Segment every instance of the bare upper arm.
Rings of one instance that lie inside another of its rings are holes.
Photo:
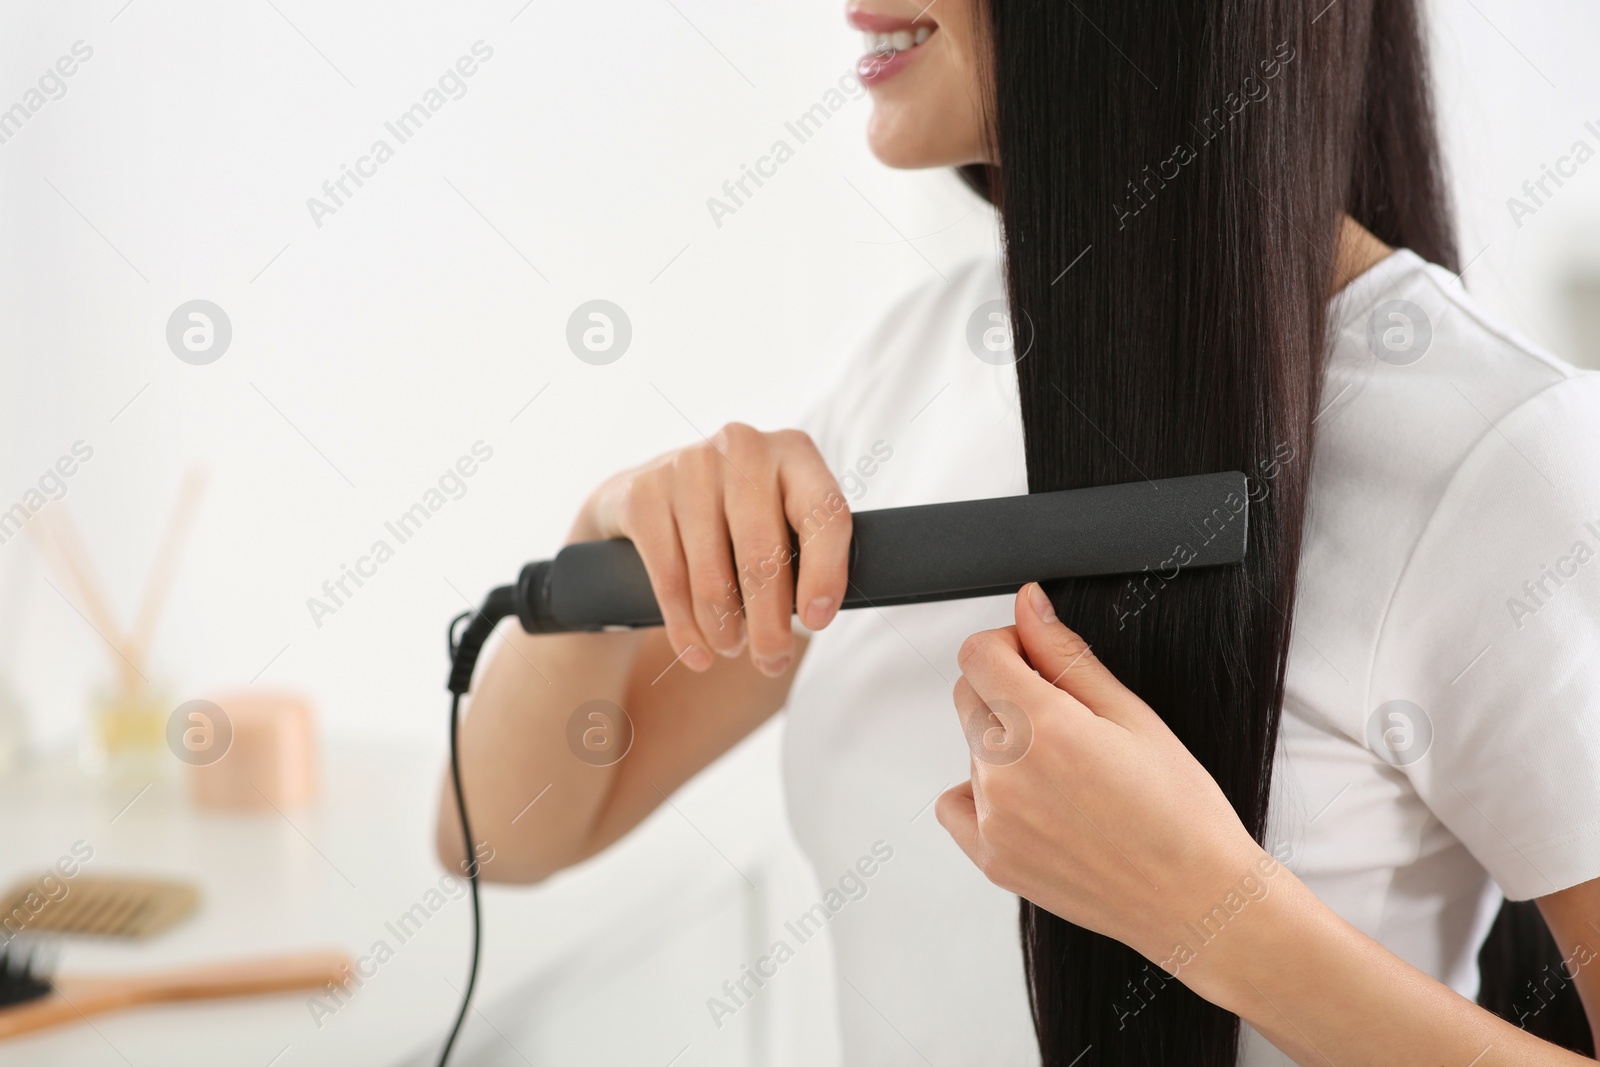
[[[709,670],[698,674],[678,664],[662,629],[649,634],[635,658],[622,705],[632,723],[633,741],[626,755],[615,766],[612,784],[591,828],[583,859],[606,848],[639,823],[671,793],[753,731],[783,706],[807,644],[807,637],[796,634],[794,660],[782,676],[768,677],[755,668],[748,656],[719,659]]]
[[[1596,1041],[1596,1047],[1600,1049],[1600,879],[1595,879],[1538,899],[1537,904],[1567,964],[1565,969],[1576,985]]]

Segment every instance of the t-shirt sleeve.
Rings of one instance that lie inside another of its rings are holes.
[[[1399,580],[1377,639],[1367,702],[1367,739],[1376,752],[1407,775],[1429,808],[1472,853],[1511,899],[1537,898],[1600,876],[1600,374],[1580,374],[1548,387],[1485,430],[1452,478]]]

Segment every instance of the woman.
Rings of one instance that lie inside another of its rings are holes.
[[[849,21],[868,34],[872,150],[893,167],[956,166],[1000,211],[1005,279],[977,264],[906,300],[800,432],[738,427],[609,479],[582,506],[571,539],[628,536],[640,547],[666,620],[658,632],[508,639],[482,678],[461,738],[467,807],[498,855],[486,876],[530,882],[602,850],[759,723],[786,705],[785,780],[794,828],[824,885],[873,856],[868,893],[831,916],[846,1059],[851,1063],[1244,1064],[1562,1064],[1588,1061],[1532,1034],[1585,1048],[1600,996],[1600,564],[1600,384],[1495,325],[1462,291],[1441,186],[1417,14],[1409,0],[1228,0],[1219,3],[858,0]],[[1010,597],[840,615],[850,515],[833,507],[844,471],[852,503],[883,507],[1234,469],[1251,474],[1250,557],[1241,568],[1033,585]],[[597,697],[625,706],[635,729],[628,757],[603,769],[573,759],[564,739],[572,709]],[[1525,909],[1504,914],[1481,994],[1525,1030],[1476,1006],[1478,958],[1504,893],[1537,903],[1549,933]],[[438,820],[441,856],[463,855],[448,789]],[[544,783],[565,802],[517,819]],[[1529,953],[1552,935],[1559,956],[1541,973]],[[806,537],[797,569],[785,552],[791,525]]]

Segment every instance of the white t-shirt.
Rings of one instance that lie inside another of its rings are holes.
[[[1267,844],[1330,908],[1405,959],[1471,998],[1477,991],[1476,952],[1504,894],[1528,899],[1600,876],[1600,375],[1575,370],[1494,322],[1447,272],[1400,250],[1352,282],[1330,305],[1332,345],[1317,436]],[[969,753],[951,701],[958,646],[970,632],[1012,623],[1010,596],[844,613],[811,642],[788,704],[784,759],[790,820],[823,885],[834,885],[881,841],[893,852],[832,920],[845,1057],[849,1064],[1037,1064],[1018,938],[1017,900],[985,880],[937,823],[930,805],[943,788],[968,777]],[[858,510],[1027,492],[1015,368],[973,355],[1002,290],[993,261],[979,262],[903,301],[828,398],[803,421]],[[1240,1063],[1260,1067],[1289,1061],[1250,1031]]]

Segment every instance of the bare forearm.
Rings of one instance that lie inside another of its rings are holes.
[[[1393,954],[1332,912],[1289,872],[1279,869],[1264,900],[1249,902],[1215,941],[1203,947],[1178,975],[1201,995],[1240,1016],[1301,1065],[1353,1067],[1570,1067],[1594,1062],[1549,1044],[1489,1013]]]
[[[709,670],[694,673],[682,665],[661,629],[633,633],[555,635],[532,639],[513,631],[487,667],[463,722],[461,756],[475,846],[486,879],[531,883],[595,854],[627,833],[674,791],[781,708],[806,642],[797,639],[795,662],[777,677],[769,677],[743,658],[720,658]],[[464,857],[449,776],[442,786],[438,834],[441,859],[452,865]]]
[[[461,730],[460,760],[474,847],[486,878],[533,882],[595,853],[631,830],[668,795],[782,707],[805,645],[791,624],[796,603],[805,604],[804,621],[813,631],[829,623],[844,595],[850,537],[849,510],[815,445],[799,431],[763,432],[731,423],[703,443],[666,454],[602,483],[579,510],[568,541],[626,536],[638,550],[662,613],[661,628],[631,633],[554,635],[532,640],[510,627],[474,692]],[[466,856],[449,775],[441,792],[438,844],[441,860],[455,866]],[[615,752],[592,752],[584,741],[621,725],[630,742]],[[789,525],[808,529],[804,563],[796,565]]]
[[[535,641],[513,629],[481,672],[461,723],[460,754],[464,790],[476,848],[489,845],[495,858],[481,867],[486,880],[535,882],[585,856],[592,825],[606,798],[616,769],[576,760],[567,743],[568,722],[576,709],[592,699],[621,704],[634,657],[644,633],[567,634],[546,636]],[[441,793],[437,834],[440,857],[453,866],[464,857],[459,822],[447,770]]]

